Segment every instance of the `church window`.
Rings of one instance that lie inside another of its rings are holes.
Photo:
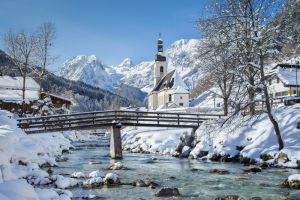
[[[181,97],[180,95],[180,99],[183,99],[182,95]]]
[[[168,95],[169,99],[169,102],[172,102],[172,95],[170,94]]]
[[[160,72],[163,73],[164,71],[163,66],[160,67]]]
[[[179,106],[183,106],[183,103],[179,103]]]

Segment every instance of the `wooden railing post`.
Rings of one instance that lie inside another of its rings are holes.
[[[177,116],[178,125],[180,125],[180,115],[178,113]]]
[[[159,113],[157,113],[157,118],[158,122],[157,120],[158,124],[160,124],[159,119]]]
[[[199,115],[197,115],[197,120],[198,128],[200,126]]]

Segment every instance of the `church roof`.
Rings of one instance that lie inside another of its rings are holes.
[[[152,91],[152,92],[159,91],[165,89],[174,89],[175,91],[175,93],[189,93],[188,90],[189,89],[184,82],[180,76],[176,71],[177,70],[173,70],[163,77],[154,88]]]
[[[174,70],[170,72],[162,78],[154,88],[152,91],[159,91],[165,88],[172,88],[174,84],[174,80],[172,81],[173,74],[175,73],[175,70]]]

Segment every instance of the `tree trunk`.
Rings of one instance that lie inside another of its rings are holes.
[[[22,94],[22,114],[26,113],[25,112],[25,99],[26,85],[27,68],[26,63],[25,65],[25,69],[23,73],[23,79]]]
[[[228,114],[228,98],[227,97],[223,97],[224,111],[224,115],[227,116]]]

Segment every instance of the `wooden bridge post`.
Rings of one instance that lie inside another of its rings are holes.
[[[122,159],[122,150],[121,133],[121,126],[119,125],[114,125],[111,127],[111,131],[110,148],[110,154],[111,158],[116,159]]]

